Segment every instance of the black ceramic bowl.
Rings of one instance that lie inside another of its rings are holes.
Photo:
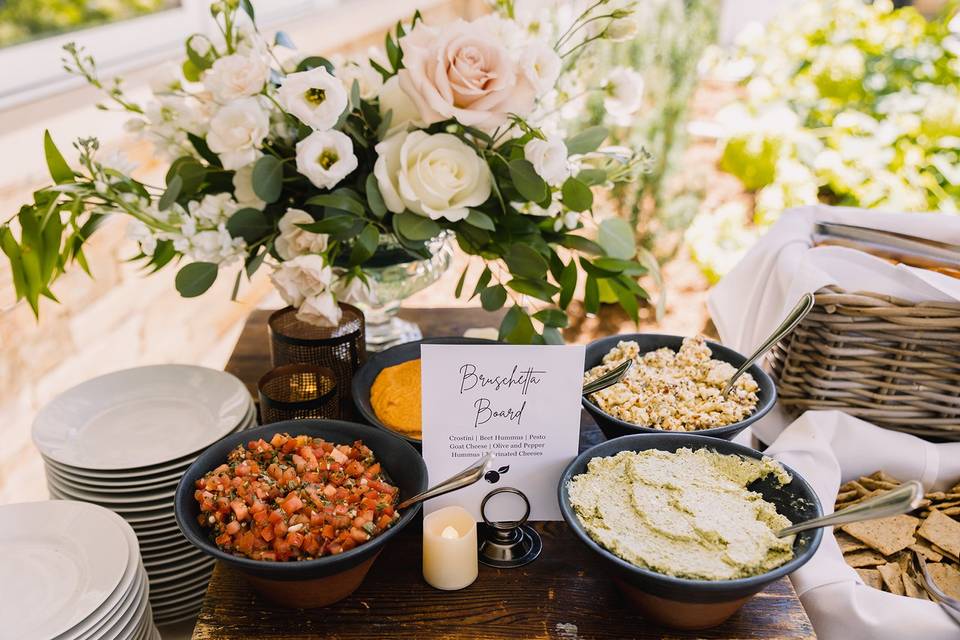
[[[349,444],[360,439],[371,449],[393,484],[398,486],[401,499],[424,491],[427,487],[427,470],[421,455],[406,442],[391,434],[365,425],[333,420],[302,419],[274,423],[231,434],[213,444],[192,463],[179,482],[175,496],[175,516],[183,535],[195,546],[207,554],[244,573],[262,595],[284,606],[308,608],[327,605],[348,596],[358,587],[385,544],[411,522],[421,510],[419,504],[404,510],[396,524],[375,538],[341,554],[303,561],[277,562],[255,560],[230,554],[219,549],[198,522],[199,506],[194,497],[196,480],[226,461],[228,453],[238,445],[261,438],[269,441],[275,433],[315,436],[336,444]]]
[[[743,420],[726,426],[700,430],[693,432],[668,432],[670,433],[703,435],[729,440],[768,413],[773,407],[776,401],[776,389],[772,378],[755,363],[746,371],[752,376],[759,386],[757,406],[752,414]],[[588,344],[585,353],[585,372],[602,363],[602,358],[621,341],[634,341],[638,343],[641,354],[665,347],[678,351],[685,337],[662,334],[620,334],[595,340]],[[621,420],[608,414],[586,397],[582,397],[582,405],[594,419],[601,430],[607,438],[643,433],[662,434],[664,430],[635,424]],[[730,363],[737,369],[747,360],[745,356],[729,348],[707,340],[713,358]]]
[[[371,355],[355,375],[352,382],[352,396],[356,407],[361,415],[369,424],[402,438],[420,450],[422,440],[407,436],[388,427],[379,420],[370,402],[370,390],[379,373],[385,368],[420,358],[420,345],[425,344],[470,345],[477,344],[500,344],[496,341],[478,338],[454,337],[439,337],[401,344],[379,353]]]
[[[622,451],[639,451],[654,449],[671,452],[684,447],[695,449],[706,448],[724,454],[737,454],[757,459],[762,458],[762,454],[750,448],[721,439],[689,434],[658,433],[624,436],[598,444],[581,454],[565,469],[558,486],[559,503],[563,517],[578,538],[601,558],[628,600],[647,617],[676,628],[701,629],[718,625],[736,612],[748,599],[771,583],[801,567],[813,556],[822,538],[822,528],[797,534],[794,545],[794,557],[776,569],[759,575],[740,579],[715,581],[686,579],[669,576],[636,566],[618,557],[596,542],[588,535],[570,504],[567,484],[571,478],[585,472],[591,458],[612,456]],[[822,512],[820,503],[812,487],[791,469],[786,468],[792,477],[791,482],[781,487],[769,476],[753,483],[750,487],[776,506],[778,512],[794,522],[820,516]]]

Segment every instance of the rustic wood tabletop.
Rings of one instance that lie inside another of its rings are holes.
[[[347,599],[323,609],[301,611],[278,608],[256,595],[239,574],[219,563],[214,572],[193,635],[194,640],[226,640],[334,638],[340,640],[363,639],[447,639],[498,640],[503,639],[616,640],[656,638],[704,638],[795,639],[816,637],[789,579],[780,579],[754,598],[720,628],[688,633],[665,629],[648,622],[629,609],[602,566],[562,522],[536,523],[545,543],[541,557],[533,563],[515,570],[500,570],[482,566],[477,581],[465,590],[450,592],[435,591],[424,582],[421,572],[421,527],[412,525],[387,546],[359,590]],[[250,317],[226,370],[242,378],[256,398],[256,380],[270,368],[266,322],[269,312],[257,311]],[[402,315],[419,323],[427,336],[461,335],[466,328],[497,325],[497,317],[477,309],[406,310]],[[581,431],[581,450],[604,438],[584,413]]]

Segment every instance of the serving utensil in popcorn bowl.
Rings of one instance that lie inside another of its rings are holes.
[[[808,314],[814,305],[814,295],[806,292],[781,323],[771,334],[747,359],[732,376],[721,393],[724,397],[732,390],[738,378],[742,376],[749,368],[783,338],[793,331]]]
[[[614,385],[620,381],[633,365],[633,360],[626,360],[608,372],[583,385],[582,392],[582,396],[587,396]]]
[[[814,518],[796,523],[777,532],[777,536],[781,538],[807,530],[823,527],[876,519],[897,515],[911,511],[918,507],[924,496],[924,490],[922,485],[919,481],[913,480],[904,483],[896,488],[862,502],[825,516]]]

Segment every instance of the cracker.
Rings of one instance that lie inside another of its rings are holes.
[[[931,548],[945,557],[950,559],[955,562],[960,563],[960,557],[954,555],[950,553],[950,552],[935,544],[931,544]]]
[[[858,494],[854,489],[849,491],[845,491],[838,493],[837,498],[834,504],[841,504],[849,500],[855,499]]]
[[[893,483],[898,485],[903,483],[902,481],[888,474],[884,470],[879,470],[868,476],[874,479]]]
[[[837,530],[835,532],[835,536],[842,553],[849,553],[867,548],[866,544],[841,531]]]
[[[918,530],[918,534],[946,551],[953,557],[960,555],[960,522],[934,509],[923,522]]]
[[[940,509],[940,512],[948,516],[955,516],[960,515],[960,506],[952,506],[944,509]]]
[[[848,524],[841,527],[843,531],[862,541],[870,547],[887,556],[891,555],[916,542],[914,535],[920,520],[912,516],[902,514],[896,516]]]
[[[900,484],[881,480],[874,479],[869,477],[862,477],[858,480],[863,486],[870,490],[889,490],[897,487]]]
[[[933,549],[928,541],[922,539],[918,539],[917,543],[910,546],[907,548],[915,552],[931,562],[939,562],[943,559],[943,555]]]
[[[896,595],[904,595],[905,593],[900,564],[891,562],[878,567],[878,572],[881,576],[881,578],[888,591]]]
[[[847,564],[853,568],[872,567],[885,563],[886,559],[875,551],[868,549],[847,553],[844,557]]]
[[[948,595],[956,599],[960,599],[960,570],[948,565],[940,563],[928,563],[926,566],[934,583]]]
[[[912,598],[925,599],[929,599],[924,588],[919,584],[910,576],[905,573],[902,575],[904,587],[905,595]]]
[[[856,571],[865,584],[875,589],[882,590],[883,582],[879,571],[874,569],[867,569],[857,568]]]

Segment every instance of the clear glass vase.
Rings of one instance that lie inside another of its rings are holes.
[[[426,244],[432,257],[425,259],[411,259],[411,255],[403,248],[393,236],[383,236],[377,251],[364,268],[370,288],[369,299],[366,303],[354,303],[364,312],[366,325],[366,346],[369,351],[381,351],[398,344],[418,340],[423,337],[421,330],[415,323],[398,318],[397,314],[406,299],[438,281],[450,266],[453,254],[451,234],[445,233]]]

